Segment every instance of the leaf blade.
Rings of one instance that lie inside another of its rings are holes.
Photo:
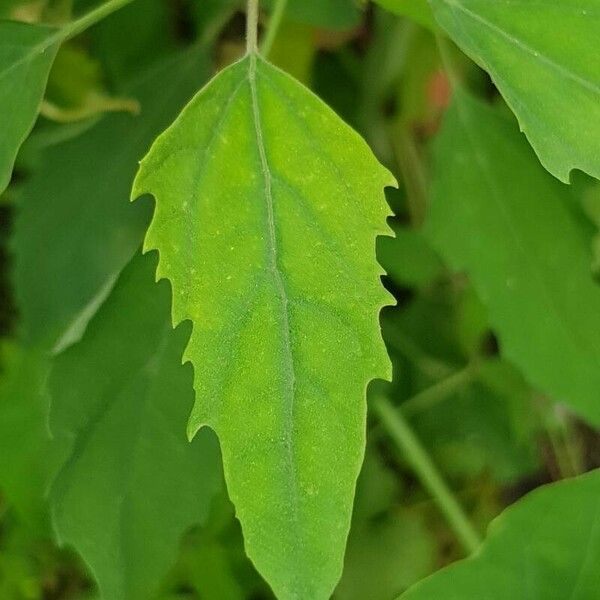
[[[189,333],[184,327],[172,332],[169,315],[169,289],[165,282],[154,284],[155,256],[136,256],[124,271],[111,294],[91,323],[82,341],[58,357],[50,377],[49,387],[52,400],[50,424],[58,442],[69,446],[69,456],[53,484],[51,502],[54,525],[60,544],[72,544],[80,553],[95,575],[104,598],[119,600],[141,600],[149,597],[177,555],[180,536],[189,526],[201,523],[208,517],[211,499],[220,488],[219,452],[216,440],[207,431],[190,445],[185,436],[185,424],[193,399],[191,368],[180,365],[180,358]]]
[[[46,355],[39,349],[9,344],[4,342],[1,349],[2,359],[0,379],[0,450],[2,457],[0,464],[0,484],[3,493],[25,523],[43,536],[50,535],[50,527],[46,499],[47,491],[63,460],[64,453],[60,445],[52,442],[48,433],[48,408],[46,384],[51,365]]]
[[[595,3],[589,0],[576,0],[567,4],[559,0],[540,3],[533,0],[500,3],[477,0],[431,0],[437,20],[463,50],[489,73],[514,113],[543,165],[561,181],[568,183],[570,170],[578,168],[600,179],[600,162],[597,151],[597,140],[600,135],[600,63],[596,60],[588,60],[588,56],[596,56],[600,50],[599,36],[600,16]]]
[[[327,597],[340,574],[354,486],[364,451],[365,387],[370,378],[387,375],[389,369],[378,332],[377,313],[387,297],[378,285],[375,261],[357,259],[359,246],[365,256],[373,255],[376,234],[384,231],[385,207],[368,204],[392,178],[375,161],[364,143],[298,83],[253,55],[222,71],[189,105],[171,127],[159,138],[141,165],[131,197],[150,191],[156,198],[155,214],[144,247],[160,249],[158,276],[170,278],[174,288],[173,322],[189,319],[195,324],[185,357],[194,363],[197,400],[190,421],[190,435],[206,424],[215,429],[222,442],[224,465],[228,488],[244,530],[248,553],[281,598]],[[342,347],[345,354],[338,373],[328,373],[329,356],[339,355]],[[348,251],[344,249],[345,227],[358,232]],[[340,140],[352,159],[335,150]],[[350,406],[342,390],[353,400]]]
[[[558,401],[566,403],[590,423],[598,426],[600,419],[596,391],[599,381],[600,346],[593,331],[600,325],[600,290],[591,275],[590,239],[570,208],[571,190],[550,177],[538,166],[529,149],[510,121],[461,91],[457,91],[454,105],[447,115],[436,153],[436,174],[433,185],[431,209],[425,231],[427,237],[455,270],[466,270],[489,313],[490,322],[498,334],[502,352],[535,385]]]
[[[20,146],[33,128],[44,93],[50,70],[60,44],[61,39],[55,40],[58,29],[50,27],[10,21],[0,21],[0,113],[11,117],[5,120],[0,148],[0,194],[8,186],[16,156]]]
[[[491,524],[488,536],[480,551],[471,558],[459,562],[425,579],[401,596],[401,600],[416,600],[434,598],[446,600],[473,600],[481,598],[492,600],[528,596],[556,600],[567,598],[582,600],[593,597],[600,584],[600,575],[595,567],[600,551],[600,520],[597,503],[600,486],[600,471],[596,470],[583,476],[539,488],[510,507]]]

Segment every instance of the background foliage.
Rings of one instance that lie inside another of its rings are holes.
[[[600,162],[600,61],[600,8],[596,0],[497,3],[474,0],[381,0],[378,4],[339,0],[289,0],[268,58],[318,96],[363,137],[374,154],[311,93],[269,65],[259,63],[258,95],[270,108],[263,141],[282,172],[281,188],[309,199],[336,199],[317,219],[296,212],[296,200],[280,218],[292,233],[290,272],[303,294],[326,290],[349,320],[374,337],[377,309],[387,302],[379,318],[394,377],[369,385],[366,452],[352,506],[353,471],[344,471],[348,454],[357,466],[362,452],[364,407],[356,405],[344,431],[334,416],[315,409],[305,419],[300,439],[310,453],[304,491],[327,487],[331,494],[314,498],[297,533],[289,530],[288,505],[293,493],[285,474],[266,467],[260,445],[278,435],[282,418],[260,429],[252,403],[233,415],[215,405],[207,415],[197,403],[190,433],[209,421],[219,434],[224,460],[214,433],[204,429],[189,443],[184,434],[194,402],[193,377],[219,391],[222,346],[209,349],[210,321],[201,335],[187,322],[171,328],[171,295],[176,320],[197,319],[207,305],[188,289],[171,245],[180,189],[189,170],[158,172],[151,161],[176,153],[189,135],[188,166],[195,172],[197,153],[225,106],[234,115],[219,133],[238,145],[220,145],[200,177],[218,209],[205,217],[204,240],[223,222],[223,245],[193,257],[220,281],[222,255],[236,243],[252,250],[251,215],[230,211],[233,200],[251,196],[261,157],[241,150],[252,133],[251,88],[244,85],[245,62],[237,62],[212,83],[213,106],[200,95],[144,162],[134,193],[153,192],[159,204],[146,246],[159,249],[169,281],[154,282],[158,254],[139,252],[155,206],[148,197],[128,202],[139,162],[201,86],[245,54],[243,3],[233,0],[137,0],[113,12],[89,0],[0,0],[0,295],[0,598],[8,600],[227,600],[326,597],[341,573],[333,598],[347,600],[411,598],[596,598],[600,584],[596,567],[600,555],[599,480],[600,295],[599,286]],[[351,355],[352,339],[324,318],[307,342],[307,371],[321,372],[350,397],[369,378],[387,375],[384,357],[374,338],[369,364],[341,373],[332,365],[337,355]],[[214,298],[212,313],[236,324],[231,294],[245,294],[251,272],[240,262],[224,298]],[[256,366],[274,337],[265,333],[265,342],[232,377],[236,394],[269,378]],[[264,40],[279,3],[264,1],[260,20]],[[317,271],[318,257],[302,251],[318,242],[330,249],[325,269]],[[380,289],[372,244],[374,232],[388,234],[377,239],[376,256],[385,271]],[[243,85],[239,104],[227,104],[225,87]],[[249,464],[258,465],[250,484],[244,480]],[[350,515],[351,527],[342,567],[343,544]],[[160,200],[173,202],[165,219]],[[185,349],[194,366],[180,364]],[[327,155],[320,163],[314,145]]]

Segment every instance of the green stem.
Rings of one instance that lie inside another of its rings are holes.
[[[109,0],[75,20],[63,26],[60,31],[62,41],[69,39],[79,34],[117,10],[118,10],[134,0]]]
[[[434,405],[450,396],[453,393],[471,383],[477,377],[477,368],[475,363],[471,363],[461,370],[454,373],[430,387],[415,395],[402,404],[402,411],[405,416],[410,416],[428,409]]]
[[[246,41],[246,48],[247,54],[257,53],[258,49],[258,27],[259,5],[259,0],[248,0],[247,5]]]
[[[104,113],[111,112],[128,112],[135,115],[139,114],[140,106],[138,102],[132,99],[126,98],[117,98],[105,97],[101,95],[95,95],[90,97],[83,106],[75,108],[63,108],[47,100],[43,100],[40,109],[40,114],[50,120],[60,123],[71,123],[85,120]]]
[[[404,454],[425,488],[429,491],[465,549],[470,554],[476,551],[481,543],[480,537],[452,492],[443,479],[422,445],[401,413],[383,395],[378,395],[374,400],[372,406],[390,436]]]
[[[281,24],[287,5],[287,0],[276,0],[275,5],[271,14],[265,36],[261,46],[261,53],[265,59],[269,56],[271,50]]]

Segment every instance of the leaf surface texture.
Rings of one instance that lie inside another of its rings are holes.
[[[185,356],[194,364],[196,400],[189,427],[190,436],[208,424],[220,435],[227,486],[243,528],[248,554],[280,598],[328,598],[340,574],[355,485],[365,447],[365,387],[371,378],[389,376],[389,365],[380,336],[377,313],[388,297],[378,281],[380,273],[375,260],[375,236],[385,230],[386,207],[382,188],[394,180],[376,161],[364,142],[330,110],[300,84],[253,54],[221,72],[188,106],[174,124],[155,142],[134,183],[133,197],[149,192],[156,197],[155,214],[144,246],[161,250],[158,275],[172,281],[174,322],[190,319],[194,328]]]

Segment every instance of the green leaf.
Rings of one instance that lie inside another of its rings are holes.
[[[140,159],[158,133],[164,129],[207,76],[209,69],[205,48],[171,56],[140,74],[137,79],[121,91],[141,102],[141,115],[120,114],[108,115],[93,127],[80,136],[48,149],[42,153],[40,164],[23,188],[19,197],[13,244],[15,255],[15,289],[21,317],[22,336],[48,348],[62,349],[79,338],[87,323],[109,292],[117,276],[139,246],[150,217],[150,205],[131,206],[128,201],[129,191]]]
[[[169,4],[161,0],[137,0],[102,21],[88,32],[94,55],[99,57],[111,81],[128,83],[135,74],[146,71],[166,56],[170,55],[176,47],[174,21],[176,13]],[[200,2],[192,2],[193,7],[204,6],[207,0]],[[221,5],[225,0],[217,0]],[[135,35],[130,34],[135,30]]]
[[[33,127],[43,96],[50,70],[61,41],[60,30],[55,28],[12,21],[0,21],[0,114],[4,115],[2,133],[0,140],[0,194],[4,191],[10,180],[15,159],[19,148]]]
[[[597,149],[600,136],[600,45],[600,12],[597,0],[544,0],[526,0],[518,2],[479,0],[431,0],[437,20],[464,51],[489,73],[514,113],[543,165],[560,180],[568,183],[570,171],[576,167],[600,179],[600,156]]]
[[[443,265],[441,260],[428,242],[419,231],[408,228],[394,221],[391,225],[396,237],[380,237],[377,241],[377,252],[378,260],[394,283],[399,286],[406,285],[417,287],[422,287],[431,284],[433,280],[443,272]]]
[[[413,20],[417,23],[429,29],[435,29],[435,22],[432,11],[427,0],[374,0],[380,5],[387,10],[396,14],[407,17]]]
[[[50,366],[49,361],[40,350],[4,343],[1,348],[0,373],[0,469],[0,487],[3,493],[22,519],[41,534],[49,534],[45,498],[48,487],[60,464],[63,454],[57,444],[52,444],[47,431],[48,406],[46,391],[46,382]]]
[[[468,272],[479,296],[488,310],[490,323],[498,333],[502,354],[522,370],[531,383],[557,400],[568,404],[580,415],[594,425],[600,425],[598,394],[600,387],[600,340],[596,333],[600,328],[600,289],[591,277],[590,233],[575,216],[570,189],[549,176],[541,167],[512,122],[458,90],[454,105],[449,111],[436,150],[431,209],[424,233],[453,268]]]
[[[0,141],[0,195],[10,183],[11,174],[18,150],[33,127],[40,107],[50,70],[59,47],[62,42],[76,35],[132,0],[108,0],[77,19],[58,27],[52,27],[12,21],[0,21],[0,114],[10,115],[3,127],[3,135]]]
[[[360,23],[361,11],[359,7],[359,3],[354,0],[288,0],[288,4],[286,7],[286,17],[295,21],[311,25],[333,29],[348,29],[356,26]],[[270,8],[274,4],[274,0],[265,0],[264,4],[266,8]]]
[[[49,391],[52,403],[50,423],[57,440],[70,446],[69,456],[54,484],[51,499],[54,524],[60,544],[73,544],[90,567],[106,600],[147,600],[176,557],[181,534],[191,525],[202,522],[208,517],[211,499],[220,486],[220,470],[218,446],[212,433],[204,432],[190,444],[185,437],[185,424],[194,399],[192,368],[181,364],[181,356],[189,335],[189,326],[172,330],[169,311],[170,289],[166,282],[154,283],[156,256],[136,256],[124,271],[109,298],[91,322],[82,341],[57,358],[49,380]]]
[[[215,429],[221,439],[226,481],[244,531],[248,554],[280,598],[328,598],[340,574],[355,485],[365,445],[366,384],[371,378],[389,376],[389,364],[380,336],[377,313],[386,300],[375,259],[375,236],[385,231],[386,208],[382,188],[394,180],[376,161],[364,142],[327,107],[292,78],[252,54],[220,73],[192,102],[156,142],[143,162],[133,188],[133,198],[147,192],[156,196],[155,215],[144,246],[161,250],[158,276],[172,280],[174,322],[190,319],[194,328],[185,356],[195,367],[196,402],[188,429],[191,436],[206,424]]]
[[[491,524],[487,540],[474,556],[436,573],[418,584],[402,596],[402,600],[498,600],[529,598],[549,600],[588,600],[596,597],[600,584],[600,571],[597,567],[600,556],[600,536],[598,500],[600,493],[600,469],[578,478],[546,486],[534,491],[508,509]]]

